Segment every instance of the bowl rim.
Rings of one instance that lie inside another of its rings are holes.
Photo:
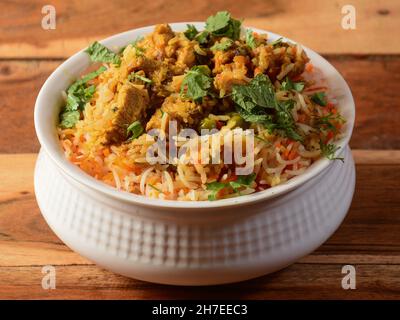
[[[300,186],[318,175],[330,166],[331,160],[324,158],[318,159],[303,173],[281,184],[262,191],[247,195],[213,201],[185,201],[156,199],[119,190],[96,179],[68,161],[63,152],[57,136],[57,144],[44,128],[48,119],[44,119],[42,110],[48,103],[46,97],[51,88],[51,83],[56,80],[67,67],[75,64],[81,60],[86,59],[89,66],[89,60],[83,49],[67,59],[55,69],[42,86],[37,97],[34,110],[34,120],[36,133],[41,146],[56,165],[63,173],[77,182],[108,197],[128,203],[146,206],[169,209],[173,208],[194,209],[223,208],[265,201],[286,193]],[[351,90],[341,74],[325,59],[313,50],[301,45],[311,59],[319,59],[324,66],[332,71],[340,82],[340,88],[344,90],[344,94],[349,100],[350,105],[346,107],[350,113],[346,120],[346,131],[344,137],[334,144],[340,147],[336,153],[336,157],[343,152],[349,141],[354,127],[355,111],[355,105]],[[155,25],[151,25],[122,32],[99,41],[113,49],[112,42],[127,38],[124,44],[128,43],[137,36],[144,35],[151,32]],[[193,24],[200,30],[204,29],[205,22],[182,22],[178,23],[168,23],[174,31],[184,30],[187,24]],[[260,33],[267,33],[269,38],[273,40],[280,38],[293,43],[298,43],[290,39],[269,31],[247,26],[245,27]],[[54,101],[52,108],[60,108]]]

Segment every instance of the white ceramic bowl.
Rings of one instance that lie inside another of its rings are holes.
[[[337,99],[340,110],[347,121],[344,127],[345,136],[336,144],[341,147],[337,153],[345,155],[345,164],[322,159],[317,161],[303,174],[280,185],[258,193],[229,199],[209,202],[191,202],[151,199],[121,191],[100,182],[85,173],[66,159],[55,131],[62,102],[61,93],[91,64],[86,54],[82,51],[69,58],[52,73],[43,86],[37,98],[34,115],[36,132],[42,148],[39,156],[35,173],[35,192],[43,214],[55,233],[73,249],[103,266],[118,273],[144,280],[163,283],[193,285],[224,283],[243,280],[277,270],[313,250],[329,237],[344,217],[350,204],[354,188],[354,165],[347,145],[353,129],[355,113],[354,102],[349,88],[342,77],[331,64],[312,50],[304,48],[314,65],[323,72],[326,81]],[[118,49],[138,37],[152,32],[152,26],[130,31],[113,36],[101,42],[109,48]],[[170,26],[176,31],[186,30],[186,23],[175,23]],[[258,33],[267,33],[273,41],[281,36],[253,28]],[[194,23],[199,30],[204,28],[204,23]],[[266,250],[263,241],[270,246]],[[327,192],[338,188],[336,193]],[[323,194],[324,189],[330,197]]]

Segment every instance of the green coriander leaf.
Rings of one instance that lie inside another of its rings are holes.
[[[287,136],[292,139],[298,141],[302,141],[302,136],[298,133],[296,132],[294,120],[291,113],[291,109],[292,109],[294,105],[294,101],[292,100],[287,100],[289,101],[280,102],[278,105],[276,115],[276,120],[277,124],[276,128],[284,131],[286,135]]]
[[[203,44],[203,45],[207,43],[208,42],[210,33],[207,31],[204,31],[200,32],[200,33],[196,35],[195,40],[199,42],[199,44]]]
[[[269,78],[262,74],[260,74],[253,78],[249,84],[243,85],[234,85],[232,89],[232,99],[242,108],[251,114],[257,114],[260,109],[270,108],[271,109],[276,109],[277,105],[274,88]]]
[[[250,186],[250,185],[255,179],[257,174],[253,173],[249,175],[238,176],[236,182],[242,185],[246,186]]]
[[[237,112],[240,114],[243,119],[249,122],[254,122],[262,124],[270,131],[277,129],[283,131],[285,135],[295,140],[302,141],[302,136],[297,133],[295,123],[290,110],[293,108],[293,101],[278,101],[276,97],[274,87],[269,78],[263,74],[258,74],[249,84],[243,85],[234,85],[232,89],[232,98],[235,103]]]
[[[335,124],[332,122],[335,122],[344,123],[345,121],[341,115],[339,114],[334,114],[330,112],[326,115],[322,116],[316,118],[316,124],[322,127],[322,129],[331,130],[329,131],[337,132],[337,128]]]
[[[293,82],[289,79],[291,78],[286,77],[286,78],[281,84],[281,90],[289,91],[290,90],[294,90],[298,92],[302,92],[304,88],[304,82]]]
[[[102,65],[100,68],[86,75],[81,78],[81,81],[85,83],[96,78],[102,73],[108,69]]]
[[[321,106],[326,106],[327,104],[327,100],[325,92],[317,92],[311,96],[311,100],[317,104]]]
[[[187,24],[187,29],[184,33],[184,34],[189,40],[193,40],[198,34],[199,32],[193,24]]]
[[[210,49],[213,51],[225,51],[230,48],[233,44],[234,43],[233,40],[229,39],[225,39],[224,41],[220,42],[216,42]]]
[[[215,182],[208,183],[206,184],[206,188],[208,191],[212,191],[210,195],[208,195],[208,200],[212,201],[217,200],[217,193],[221,190],[229,186],[228,183],[224,183],[215,181]]]
[[[143,56],[145,52],[145,49],[137,46],[138,45],[133,45],[134,49],[135,47],[135,52],[136,56]]]
[[[302,92],[304,90],[304,86],[305,86],[304,82],[294,82],[293,85],[293,89],[298,92]]]
[[[94,79],[107,69],[103,66],[98,69],[84,76],[78,80],[69,87],[67,91],[67,96],[66,105],[60,115],[60,126],[64,128],[69,128],[73,127],[80,117],[79,111],[83,110],[87,102],[89,102],[95,92],[96,87],[93,85],[87,86],[87,82]]]
[[[204,65],[194,66],[186,73],[181,85],[180,94],[192,99],[196,101],[202,98],[207,95],[212,83],[212,79],[210,77],[210,71],[208,67]]]
[[[146,83],[152,84],[152,80],[140,75],[140,74],[133,72],[128,76],[128,80],[138,79]]]
[[[115,64],[119,65],[121,61],[119,56],[109,49],[103,45],[96,41],[96,42],[93,43],[84,51],[89,54],[91,61],[96,62],[112,63]]]
[[[283,37],[279,38],[274,41],[269,44],[274,47],[282,43],[283,42],[283,38],[281,38]]]
[[[86,104],[92,97],[95,91],[95,86],[93,85],[87,87],[85,82],[78,82],[80,83],[76,86],[75,87],[76,83],[68,89],[67,94],[67,98],[66,109],[69,111],[79,110],[83,110]]]
[[[131,136],[129,139],[129,141],[133,140],[137,138],[143,133],[144,129],[140,122],[141,121],[136,121],[127,127],[127,135],[131,134]]]
[[[255,179],[257,174],[253,173],[252,174],[244,176],[238,176],[236,180],[235,181],[225,182],[220,182],[216,181],[211,183],[206,184],[206,187],[208,191],[212,191],[212,193],[208,196],[208,200],[213,201],[213,200],[217,200],[217,195],[219,191],[223,189],[228,187],[232,188],[235,192],[239,192],[239,189],[243,187],[249,187]]]
[[[330,160],[339,160],[343,162],[344,162],[344,158],[342,157],[335,157],[335,155],[338,149],[340,149],[340,147],[335,145],[336,144],[326,144],[321,141],[320,140],[320,144],[321,154]]]
[[[215,36],[220,37],[225,36],[235,40],[239,39],[240,33],[241,21],[233,19],[227,11],[222,11],[213,16],[210,16],[207,20],[205,29],[210,33]]]
[[[255,49],[257,47],[257,43],[253,34],[253,31],[251,29],[247,29],[246,32],[245,39],[246,43],[251,49]]]
[[[216,15],[212,16],[209,17],[206,22],[206,26],[205,29],[210,32],[216,32],[222,30],[228,26],[231,19],[230,13],[226,11],[221,11],[216,13]]]
[[[239,192],[239,189],[242,187],[249,187],[255,179],[257,174],[253,173],[252,174],[244,176],[238,176],[236,180],[237,181],[233,181],[229,182],[230,185],[235,192]]]
[[[66,111],[60,114],[60,126],[65,129],[66,128],[72,128],[80,118],[80,112],[78,111]]]

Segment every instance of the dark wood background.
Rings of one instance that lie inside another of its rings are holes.
[[[356,9],[356,30],[343,30],[341,26],[341,8],[349,1],[277,1],[257,0],[235,1],[167,1],[155,0],[147,2],[121,1],[53,1],[57,14],[57,30],[42,30],[41,25],[41,10],[47,1],[0,1],[0,267],[0,298],[25,299],[53,298],[62,299],[108,298],[113,299],[212,298],[277,299],[336,298],[341,299],[400,298],[400,89],[400,42],[397,34],[400,29],[400,2],[395,0],[377,1],[351,1]],[[348,216],[334,235],[316,251],[286,269],[258,279],[230,285],[200,288],[157,285],[122,277],[100,268],[67,248],[52,232],[43,219],[36,203],[33,188],[33,167],[39,147],[33,124],[33,106],[40,87],[52,71],[69,56],[94,41],[132,28],[163,22],[200,21],[219,10],[229,10],[237,17],[244,17],[246,25],[266,29],[292,38],[322,54],[340,71],[348,82],[354,95],[357,110],[355,130],[350,144],[354,152],[357,174],[356,192]],[[346,290],[341,289],[341,267],[346,264],[355,265],[357,273],[357,290]],[[57,272],[57,290],[42,290],[42,265],[55,265]]]

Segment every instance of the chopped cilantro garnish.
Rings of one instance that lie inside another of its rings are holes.
[[[232,98],[236,105],[237,110],[243,119],[249,122],[253,122],[260,123],[270,130],[276,129],[281,130],[290,138],[300,141],[302,140],[302,136],[296,132],[296,128],[294,120],[291,113],[291,109],[293,108],[293,100],[283,101],[278,101],[275,94],[274,87],[269,78],[263,74],[258,74],[249,84],[243,85],[234,85],[232,89]]]
[[[214,51],[218,51],[218,50],[222,51],[226,51],[228,49],[232,46],[234,42],[230,39],[224,39],[224,41],[220,42],[216,42],[210,49]]]
[[[247,29],[246,32],[245,40],[247,45],[252,49],[254,49],[258,46],[257,45],[255,38],[251,29]]]
[[[184,33],[184,34],[189,40],[193,40],[199,32],[194,25],[190,24],[187,24],[187,29]]]
[[[115,64],[119,65],[121,61],[119,56],[109,49],[103,45],[96,41],[96,42],[93,43],[84,51],[89,54],[91,61],[96,62],[112,63]]]
[[[63,128],[70,128],[74,127],[77,121],[79,121],[80,117],[80,112],[78,111],[69,111],[65,110],[64,112],[60,114],[60,126]]]
[[[206,31],[210,32],[213,36],[220,37],[225,36],[235,40],[239,39],[240,33],[241,21],[232,18],[229,12],[225,11],[221,11],[215,15],[208,18],[206,22],[206,28],[205,26]]]
[[[283,38],[281,37],[279,38],[274,41],[269,44],[274,47],[282,43],[283,42]]]
[[[339,114],[327,113],[329,114],[323,115],[325,116],[320,116],[316,118],[316,123],[322,127],[322,129],[331,130],[329,131],[337,132],[337,127],[335,124],[335,122],[344,123],[345,121],[341,115]]]
[[[194,66],[186,73],[181,85],[180,93],[185,96],[194,100],[194,101],[198,100],[207,95],[212,83],[212,79],[210,77],[210,71],[208,67],[204,65]]]
[[[233,181],[229,182],[230,186],[232,187],[235,192],[239,192],[239,189],[242,187],[246,187],[250,186],[253,181],[255,180],[257,174],[253,173],[252,174],[244,176],[238,176],[236,181]]]
[[[88,86],[87,83],[97,77],[107,69],[103,66],[97,70],[90,73],[78,80],[69,87],[67,91],[67,96],[66,105],[60,115],[60,126],[63,128],[72,128],[80,118],[80,111],[82,111],[87,102],[91,99],[95,91],[95,86],[93,85]]]
[[[207,31],[204,31],[200,32],[200,33],[196,35],[195,40],[199,42],[201,44],[205,44],[207,43],[209,39],[209,34],[211,34]]]
[[[293,90],[299,92],[303,91],[305,85],[304,82],[295,82],[291,81],[287,76],[286,78],[281,84],[281,89],[286,91]]]
[[[335,155],[338,149],[340,149],[340,147],[335,145],[336,144],[326,144],[321,141],[320,140],[320,144],[321,154],[330,160],[339,160],[343,162],[344,162],[344,158],[342,157],[335,157]]]
[[[144,129],[140,122],[141,121],[135,121],[130,125],[128,126],[127,131],[127,135],[131,134],[131,136],[129,139],[129,140],[133,140],[137,138],[143,133]]]
[[[252,174],[244,176],[238,176],[236,180],[235,181],[225,182],[219,182],[217,181],[206,184],[207,190],[212,192],[208,195],[208,200],[212,201],[217,199],[218,192],[225,188],[229,188],[233,189],[234,192],[239,192],[240,194],[240,188],[245,187],[249,187],[255,179],[257,174],[253,173]]]
[[[321,106],[326,106],[327,104],[327,100],[325,92],[316,92],[318,93],[314,93],[311,97],[311,100],[317,104]]]
[[[215,181],[207,184],[206,185],[208,191],[212,191],[211,194],[208,195],[208,200],[213,201],[213,200],[217,200],[217,193],[221,190],[227,187],[228,185],[229,184],[225,183]]]
[[[138,79],[146,83],[152,84],[152,80],[145,77],[137,73],[133,72],[130,75],[129,73],[128,80]]]

